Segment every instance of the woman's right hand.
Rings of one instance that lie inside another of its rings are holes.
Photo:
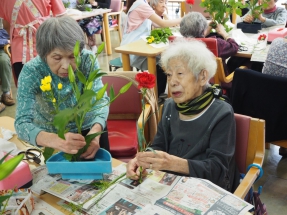
[[[252,22],[254,18],[253,19],[252,15],[248,14],[244,17],[243,21],[249,23],[251,23]]]
[[[78,150],[82,148],[86,145],[85,138],[80,134],[73,133],[69,132],[65,134],[65,140],[60,138],[57,134],[45,132],[46,131],[41,131],[38,135],[36,139],[37,144],[41,146],[53,148],[66,153],[73,154],[77,154]]]
[[[140,168],[138,164],[137,165],[137,160],[138,159],[134,158],[133,159],[129,161],[126,168],[127,168],[126,174],[127,178],[134,180],[139,180],[140,174]],[[147,175],[147,171],[143,168],[142,174],[143,176]]]

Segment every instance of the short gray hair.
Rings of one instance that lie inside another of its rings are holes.
[[[76,41],[80,41],[80,52],[84,48],[85,42],[85,37],[83,32],[81,28],[77,22],[72,18],[68,16],[63,16],[59,17],[53,17],[49,18],[42,23],[38,29],[36,35],[36,49],[40,57],[44,60],[49,53],[56,48],[66,51],[73,51]]]
[[[172,43],[169,46],[161,55],[161,65],[165,71],[168,64],[171,59],[177,58],[182,61],[187,63],[188,70],[193,73],[197,80],[201,71],[205,69],[208,74],[208,81],[215,75],[217,67],[217,63],[214,54],[207,48],[205,43],[197,40],[193,39],[175,38],[177,39]]]
[[[158,1],[162,1],[160,0],[150,0],[149,3],[150,7],[154,8],[152,7],[154,6],[158,6],[156,5],[160,2]],[[164,1],[167,3],[169,1],[167,0],[163,0]]]
[[[186,37],[203,38],[204,36],[204,32],[207,28],[207,21],[206,19],[201,13],[197,12],[189,12],[189,13],[185,15],[182,19],[180,23],[180,32],[182,35],[182,36]]]

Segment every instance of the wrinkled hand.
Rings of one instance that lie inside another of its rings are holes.
[[[141,166],[146,169],[153,167],[150,169],[158,171],[159,170],[168,170],[168,158],[169,154],[165,152],[161,151],[150,152],[150,151],[148,152],[142,152],[138,153],[136,157],[138,166]]]
[[[126,168],[127,168],[126,174],[127,178],[129,178],[133,180],[139,180],[140,174],[140,167],[137,163],[137,159],[135,158],[131,160],[128,163]],[[142,168],[142,175],[144,176],[148,175],[147,174],[146,168]]]
[[[65,140],[64,140],[60,138],[59,139],[58,143],[54,142],[59,146],[57,147],[52,147],[58,149],[63,152],[71,154],[75,154],[77,153],[79,149],[83,148],[85,145],[86,144],[85,139],[81,134],[77,134],[68,132],[68,133],[65,134]]]
[[[252,16],[249,14],[247,14],[244,18],[244,20],[242,21],[249,23],[253,22],[254,19],[253,16]]]
[[[217,24],[216,28],[216,32],[221,35],[226,34],[226,32],[224,26],[221,24]]]
[[[98,6],[98,3],[94,0],[90,0],[90,4],[93,6]]]
[[[100,147],[99,141],[100,135],[96,137],[91,141],[91,142],[89,147],[87,148],[86,152],[84,152],[81,156],[81,158],[87,159],[91,159],[95,157],[95,155],[99,149]]]

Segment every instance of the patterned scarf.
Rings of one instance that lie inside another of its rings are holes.
[[[214,98],[218,98],[222,100],[226,100],[220,96],[222,96],[222,92],[221,87],[217,84],[214,85],[209,87],[205,90],[203,94],[186,103],[176,104],[176,108],[181,114],[190,116],[199,114],[201,112],[209,105],[210,105]]]

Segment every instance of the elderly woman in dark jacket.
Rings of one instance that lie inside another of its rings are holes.
[[[158,130],[151,147],[156,152],[139,152],[135,158],[130,161],[127,166],[127,176],[135,180],[139,179],[140,172],[139,168],[168,171],[176,174],[207,179],[227,190],[233,192],[236,188],[239,182],[239,174],[236,167],[235,158],[235,121],[232,107],[226,102],[220,99],[217,94],[219,89],[215,87],[210,86],[209,81],[214,75],[216,71],[216,62],[212,53],[208,50],[203,42],[192,40],[179,39],[174,41],[161,55],[161,64],[165,70],[166,75],[171,98],[164,103],[163,114],[158,126]]]
[[[182,18],[180,25],[180,32],[184,37],[203,38],[207,36],[210,32],[212,28],[207,22],[206,18],[200,13],[198,12],[190,12]],[[228,71],[228,69],[225,62],[228,58],[236,54],[238,50],[239,47],[235,40],[229,37],[228,33],[225,31],[224,27],[220,24],[219,23],[216,27],[216,31],[223,39],[212,36],[217,39],[218,57],[221,57],[222,59],[223,64],[225,73],[227,76],[228,74],[233,71]]]

